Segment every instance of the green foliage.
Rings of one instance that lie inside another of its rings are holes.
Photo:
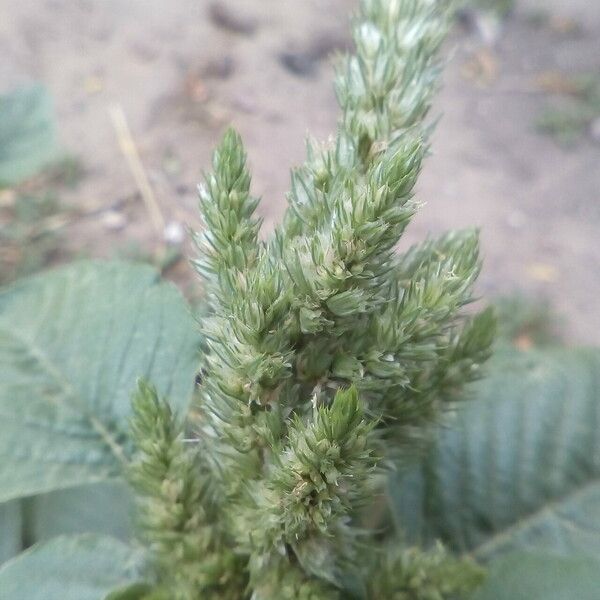
[[[34,543],[45,541],[62,534],[99,533],[127,541],[132,537],[132,493],[123,481],[116,480],[60,490],[18,500],[13,500],[0,504],[0,565]]]
[[[104,600],[147,600],[150,598],[158,599],[158,593],[151,594],[153,593],[152,586],[146,583],[137,582],[132,584],[124,586],[116,590],[113,590]]]
[[[495,300],[494,307],[498,323],[498,337],[503,341],[525,350],[534,347],[545,347],[559,344],[561,340],[561,319],[551,309],[547,301],[542,299],[533,299],[517,294],[502,297]]]
[[[0,97],[0,189],[2,193],[0,200],[0,284],[5,284],[38,271],[50,263],[66,257],[62,242],[61,227],[66,221],[65,214],[67,210],[62,204],[57,194],[60,188],[75,186],[82,176],[83,170],[78,160],[59,151],[56,135],[56,127],[51,98],[43,86],[37,84],[19,89]],[[9,190],[1,190],[5,187],[16,188]]]
[[[417,471],[396,481],[392,489],[399,522],[412,541],[430,542],[439,538],[456,552],[466,552],[485,560],[511,550],[541,550],[559,553],[600,555],[600,456],[597,451],[600,441],[600,392],[598,384],[600,354],[597,350],[557,351],[500,354],[494,361],[490,376],[473,390],[478,399],[460,412],[454,426],[440,431],[435,447]],[[505,378],[510,372],[510,386]]]
[[[130,395],[140,374],[152,377],[161,391],[175,393],[179,409],[184,409],[191,395],[197,360],[198,342],[186,304],[174,289],[160,282],[153,269],[121,263],[93,263],[83,262],[12,285],[0,292],[0,361],[3,369],[0,384],[0,499],[6,503],[0,505],[0,563],[36,541],[48,539],[58,534],[96,531],[127,539],[130,535],[131,493],[117,480],[129,453],[126,418],[130,413]]]
[[[312,420],[307,423],[297,416],[290,423],[286,442],[275,457],[269,473],[263,480],[249,482],[247,495],[242,497],[239,517],[235,523],[239,547],[251,556],[250,566],[251,582],[260,585],[260,579],[290,550],[307,572],[340,584],[344,576],[334,561],[336,554],[343,555],[353,551],[346,546],[355,534],[348,527],[347,519],[352,510],[364,503],[369,490],[368,477],[375,465],[376,459],[366,442],[373,424],[366,423],[356,389],[351,387],[348,391],[338,391],[330,407],[318,407]],[[248,527],[249,519],[253,519],[252,528]]]
[[[56,535],[67,534],[76,534],[89,532],[105,534],[128,542],[133,533],[133,499],[129,487],[121,480],[110,481],[60,490],[29,498],[22,502],[24,517],[22,535],[27,544],[50,539]]]
[[[36,546],[0,567],[0,600],[99,600],[115,588],[135,580],[141,567],[141,554],[121,542],[105,536],[86,534],[73,537],[57,537],[45,543]]]
[[[255,582],[253,588],[253,597],[258,600],[276,598],[283,600],[342,600],[343,596],[338,589],[324,581],[307,576],[300,567],[287,565],[282,562],[266,571],[260,581]]]
[[[550,136],[562,145],[569,146],[579,141],[596,119],[600,118],[600,80],[596,74],[587,74],[572,76],[559,74],[558,89],[550,89],[554,92],[562,92],[563,97],[554,99],[544,107],[535,120],[535,126],[537,130]]]
[[[600,587],[600,562],[594,558],[578,557],[560,557],[545,553],[515,553],[499,560],[493,565],[488,580],[480,591],[474,596],[473,600],[568,600],[572,599],[583,600],[597,600]]]
[[[196,362],[194,351],[198,344],[190,317],[180,296],[173,288],[159,282],[153,269],[117,263],[80,263],[7,287],[0,295],[0,361],[3,373],[0,391],[0,456],[0,501],[104,480],[118,475],[126,458],[126,419],[130,412],[130,398],[137,376],[150,377],[163,393],[171,393],[180,407],[185,407],[190,398]]]
[[[369,598],[376,600],[451,600],[455,598],[465,598],[484,581],[484,570],[471,561],[454,558],[439,545],[429,552],[420,551],[414,548],[403,550],[392,548],[382,555],[369,583]]]
[[[45,193],[41,195],[35,194],[15,194],[14,201],[6,206],[0,206],[0,283],[5,284],[40,270],[54,257],[58,256],[61,237],[50,228],[44,227],[44,223],[49,223],[63,212],[63,208],[54,193]]]
[[[175,600],[192,600],[198,598],[238,599],[243,587],[243,573],[233,553],[223,546],[214,508],[208,498],[209,492],[198,475],[199,462],[195,452],[184,447],[182,427],[172,415],[169,405],[159,399],[155,388],[141,382],[133,402],[132,436],[138,450],[137,458],[129,468],[129,478],[139,495],[139,523],[144,541],[148,543],[155,559],[155,567],[166,597]]]
[[[22,534],[23,516],[21,504],[17,501],[13,501],[0,504],[0,564],[18,554],[22,548]]]
[[[579,104],[574,105],[570,104],[560,107],[547,107],[542,110],[535,120],[535,128],[539,132],[550,136],[560,144],[564,146],[571,146],[579,141],[595,118],[600,115],[600,106],[596,107],[591,107]]]
[[[0,188],[14,185],[35,174],[59,157],[56,129],[51,97],[43,86],[36,84],[13,91],[8,94],[0,96]]]
[[[225,137],[220,148],[213,154],[214,173],[208,176],[204,187],[200,187],[200,204],[206,228],[202,233],[195,236],[197,245],[203,250],[201,257],[194,263],[198,271],[203,274],[206,284],[206,292],[209,297],[220,288],[218,278],[222,271],[236,271],[242,273],[252,265],[256,259],[256,254],[253,250],[257,245],[257,237],[261,222],[252,216],[259,201],[249,195],[250,178],[246,165],[246,157],[241,147],[241,139],[231,130]]]

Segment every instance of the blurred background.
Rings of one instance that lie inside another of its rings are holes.
[[[332,85],[332,55],[351,47],[348,20],[356,0],[127,0],[0,0],[0,283],[8,283],[33,272],[82,257],[118,257],[154,263],[193,299],[201,292],[186,258],[191,255],[188,228],[199,228],[195,188],[210,165],[211,152],[226,126],[233,123],[245,140],[267,233],[283,214],[290,168],[303,160],[306,133],[325,140],[334,130],[338,111]],[[481,230],[485,264],[478,289],[486,299],[518,293],[531,300],[529,311],[544,313],[546,301],[561,316],[564,335],[572,344],[600,342],[600,102],[600,2],[585,0],[471,0],[459,12],[446,51],[448,64],[433,115],[441,118],[417,193],[425,205],[409,229],[404,245],[452,227],[478,226]]]

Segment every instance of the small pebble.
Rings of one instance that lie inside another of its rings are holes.
[[[176,221],[170,221],[166,226],[164,232],[164,238],[166,243],[173,246],[178,246],[182,244],[185,239],[185,230],[183,226],[180,222]]]

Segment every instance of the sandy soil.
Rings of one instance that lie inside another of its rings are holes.
[[[254,191],[264,199],[260,209],[268,231],[284,211],[290,167],[302,161],[306,132],[325,139],[334,129],[337,109],[332,88],[329,52],[348,45],[347,16],[356,3],[350,0],[228,0],[211,12],[208,0],[0,0],[0,93],[31,79],[43,81],[54,95],[64,147],[82,160],[87,173],[77,189],[63,198],[83,211],[102,210],[69,226],[66,235],[70,247],[89,255],[110,256],[130,238],[148,247],[159,243],[118,144],[107,108],[116,103],[123,109],[165,219],[197,226],[195,186],[209,163],[211,150],[226,125],[233,122],[245,138],[254,175]],[[481,227],[485,263],[480,285],[481,295],[504,294],[517,290],[548,299],[565,318],[570,340],[592,344],[600,341],[600,147],[587,138],[568,150],[534,131],[533,121],[548,99],[534,83],[539,74],[549,70],[600,73],[600,3],[583,0],[518,0],[518,8],[494,43],[487,48],[474,33],[455,33],[448,47],[450,62],[435,110],[442,116],[418,192],[425,205],[408,233],[409,242],[445,229],[475,225]],[[532,25],[531,12],[541,6],[560,18],[574,18],[583,26],[579,33]],[[189,269],[183,262],[178,277],[187,277]]]

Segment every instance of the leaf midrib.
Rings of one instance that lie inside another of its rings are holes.
[[[596,473],[592,478],[583,485],[562,495],[560,495],[548,502],[536,510],[524,516],[516,521],[511,525],[472,549],[467,554],[476,558],[483,558],[490,555],[494,550],[504,542],[510,541],[512,536],[520,531],[524,531],[533,525],[536,521],[553,514],[558,515],[558,506],[571,502],[579,497],[584,495],[596,486],[600,484],[600,473]]]
[[[477,558],[483,558],[489,555],[504,542],[509,542],[511,537],[518,532],[526,530],[537,522],[548,516],[562,517],[559,512],[560,506],[567,504],[586,494],[600,483],[600,470],[597,466],[597,462],[592,458],[592,468],[586,481],[578,486],[572,487],[550,499],[536,510],[525,514],[511,525],[470,550],[468,554]],[[594,368],[595,364],[588,353],[580,353],[575,355],[588,366],[592,379],[591,384],[595,391],[598,387],[598,379]],[[594,435],[592,456],[596,456],[596,450],[600,437]]]
[[[54,363],[49,358],[42,348],[24,336],[18,334],[14,329],[10,329],[0,324],[0,331],[11,337],[21,345],[40,365],[47,374],[58,383],[67,397],[71,397],[79,406],[80,412],[118,461],[123,465],[128,465],[128,460],[122,447],[101,420],[91,414],[85,409],[86,403],[71,384],[68,379]],[[53,396],[53,399],[67,408],[73,409],[74,407],[61,401],[61,396]]]

